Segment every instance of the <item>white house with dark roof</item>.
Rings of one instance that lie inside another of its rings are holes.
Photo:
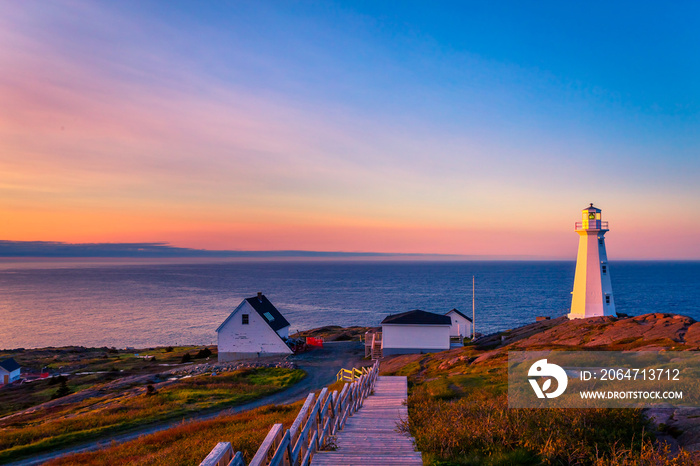
[[[220,362],[271,356],[279,356],[292,354],[291,350],[284,340],[288,338],[290,324],[267,298],[261,293],[254,297],[244,299],[217,329],[218,339],[218,358]]]
[[[382,329],[382,355],[422,353],[438,352],[450,349],[450,333],[452,322],[449,316],[418,310],[414,310],[406,312],[387,316],[381,323]]]
[[[450,337],[468,338],[472,336],[472,319],[467,316],[455,308],[447,312],[445,315],[451,318],[451,322]]]
[[[13,358],[10,358],[0,361],[0,385],[5,385],[13,382],[19,380],[21,367]]]

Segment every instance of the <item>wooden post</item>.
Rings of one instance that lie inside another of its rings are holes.
[[[472,298],[472,309],[473,313],[472,324],[472,341],[475,337],[475,276],[473,276]]]
[[[219,442],[204,460],[200,464],[200,466],[227,466],[234,456],[233,453],[232,447],[230,442]]]
[[[311,392],[308,396],[297,417],[290,428],[290,460],[293,465],[297,465],[308,449],[308,437],[309,427],[316,421],[311,417],[316,415],[312,407],[314,404],[315,394]]]
[[[274,446],[280,442],[284,430],[282,424],[275,424],[269,432],[248,466],[262,466],[267,465],[270,453]]]

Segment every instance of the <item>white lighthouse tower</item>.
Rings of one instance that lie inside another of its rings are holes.
[[[574,285],[572,296],[571,312],[567,315],[570,319],[600,316],[616,316],[609,269],[605,245],[604,236],[608,229],[608,222],[601,221],[601,210],[591,205],[582,210],[582,221],[575,224],[575,231],[580,234]]]

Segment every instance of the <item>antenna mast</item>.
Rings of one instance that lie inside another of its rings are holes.
[[[472,299],[472,311],[473,315],[472,322],[472,340],[474,339],[475,335],[475,276],[473,276]]]

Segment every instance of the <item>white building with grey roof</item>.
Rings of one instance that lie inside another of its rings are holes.
[[[20,379],[20,375],[21,369],[20,365],[12,358],[8,358],[0,361],[0,385],[5,385],[13,382]]]
[[[462,339],[472,337],[472,319],[455,308],[446,313],[445,315],[451,318],[451,326],[450,337],[458,337]]]
[[[289,335],[289,323],[271,302],[261,292],[257,296],[244,299],[217,329],[218,339],[218,360],[222,362],[271,356],[281,356],[293,353],[285,341]]]
[[[453,323],[449,316],[418,310],[413,310],[406,312],[387,316],[381,323],[382,329],[382,355],[440,352],[438,351],[450,350],[450,331]]]

